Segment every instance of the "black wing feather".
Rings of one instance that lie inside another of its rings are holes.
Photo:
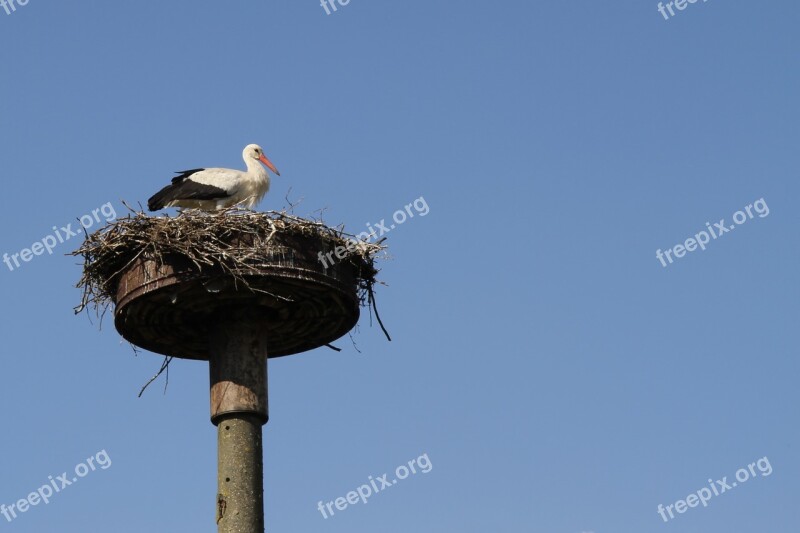
[[[180,175],[172,179],[172,184],[165,187],[148,200],[148,207],[150,211],[156,211],[164,208],[167,203],[177,200],[211,200],[223,198],[227,198],[230,194],[223,189],[214,186],[199,183],[190,179],[190,176],[205,169],[193,169],[193,170],[180,171]]]
[[[188,178],[192,175],[198,172],[206,170],[204,168],[196,168],[198,169],[185,170],[181,171],[177,171],[176,174],[180,174],[172,179],[173,184],[179,183]]]

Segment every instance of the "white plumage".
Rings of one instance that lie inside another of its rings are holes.
[[[182,171],[173,179],[171,184],[165,187],[148,200],[148,208],[153,211],[169,207],[175,207],[208,211],[216,211],[237,205],[251,210],[268,192],[270,185],[270,176],[261,163],[267,166],[271,171],[280,176],[278,171],[265,155],[261,147],[252,143],[244,148],[242,155],[247,167],[246,171],[221,168],[204,168]]]

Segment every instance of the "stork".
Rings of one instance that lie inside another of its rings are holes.
[[[268,173],[260,163],[262,163],[274,173],[280,177],[278,170],[265,155],[261,147],[255,144],[250,144],[244,148],[242,155],[248,171],[219,168],[201,168],[176,172],[178,176],[174,177],[171,184],[165,187],[148,200],[148,207],[152,212],[168,207],[176,207],[213,212],[237,205],[251,209],[259,202],[268,191],[270,186],[270,178]]]

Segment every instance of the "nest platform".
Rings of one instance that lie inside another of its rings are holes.
[[[124,338],[136,346],[162,355],[208,361],[213,333],[218,324],[235,321],[260,324],[268,342],[267,351],[270,358],[299,353],[329,344],[349,332],[358,322],[361,306],[374,303],[375,257],[383,248],[380,244],[356,241],[353,237],[319,222],[280,212],[255,213],[238,211],[211,215],[200,214],[171,217],[151,217],[137,211],[90,235],[75,254],[84,257],[84,273],[79,285],[84,291],[79,311],[89,306],[106,307],[113,303],[115,327]]]

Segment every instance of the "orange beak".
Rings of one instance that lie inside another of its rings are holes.
[[[263,154],[262,154],[259,159],[263,164],[267,166],[270,170],[278,176],[280,176],[279,172],[270,160]]]

